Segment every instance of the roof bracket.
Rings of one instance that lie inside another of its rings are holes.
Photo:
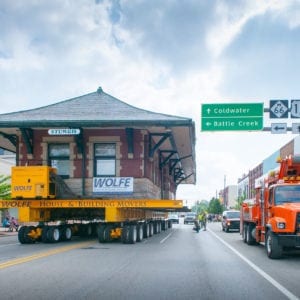
[[[162,169],[168,162],[173,155],[177,153],[176,151],[172,150],[161,150],[159,153],[159,168]],[[165,158],[163,155],[163,153],[169,153]]]
[[[178,181],[176,183],[177,186],[183,181],[187,179],[193,175],[195,174],[193,173],[190,174],[190,175],[183,177]]]
[[[150,133],[149,136],[149,157],[152,158],[156,150],[163,144],[165,140],[171,136],[171,134],[169,133]],[[152,146],[152,137],[155,136],[159,136],[162,138],[157,142],[158,143]]]
[[[2,136],[10,141],[12,145],[16,147],[17,145],[17,137],[16,135],[8,134],[1,132],[0,131],[0,135],[2,135]]]
[[[21,133],[25,143],[28,155],[29,154],[33,154],[33,130],[30,128],[20,128]]]

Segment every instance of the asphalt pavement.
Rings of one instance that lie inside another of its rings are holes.
[[[9,231],[8,228],[0,227],[0,237],[5,236],[13,236],[18,234],[19,233],[14,230],[15,231]]]

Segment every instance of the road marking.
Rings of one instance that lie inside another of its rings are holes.
[[[211,234],[212,234],[221,242],[228,248],[241,258],[243,260],[258,273],[268,281],[281,292],[289,299],[292,300],[299,300],[300,298],[299,298],[288,290],[273,278],[253,263],[239,252],[225,241],[212,231],[213,230],[208,229]]]
[[[7,262],[0,263],[0,270],[6,268],[16,265],[24,263],[41,258],[49,256],[68,251],[75,249],[92,244],[93,242],[83,242],[81,243],[67,246],[43,252],[38,253],[33,255],[19,258],[7,261]]]
[[[10,243],[12,244],[8,244],[0,245],[0,248],[10,246],[17,245],[20,243]]]
[[[172,231],[172,232],[168,234],[165,238],[160,241],[160,244],[164,243],[173,233],[175,231]]]

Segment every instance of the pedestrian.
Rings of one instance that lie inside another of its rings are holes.
[[[13,231],[15,229],[17,232],[18,230],[19,225],[17,221],[14,217],[13,217],[12,216],[10,223],[10,231]]]

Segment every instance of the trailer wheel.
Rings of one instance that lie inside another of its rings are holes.
[[[59,241],[60,239],[60,232],[59,228],[55,226],[51,226],[48,230],[47,233],[47,237],[49,241],[50,242],[55,243]]]
[[[129,238],[128,242],[129,244],[133,244],[136,243],[137,239],[137,229],[136,225],[130,225],[129,228]]]
[[[24,236],[26,226],[21,226],[23,227],[19,228],[18,233],[18,239],[21,244],[25,244],[25,234]]]
[[[281,245],[279,245],[278,238],[270,229],[266,234],[265,249],[266,247],[267,256],[272,259],[278,259],[282,257],[282,250],[283,250]]]
[[[131,228],[127,225],[122,228],[121,241],[126,244],[129,243],[129,228]]]
[[[50,241],[48,239],[48,231],[50,227],[48,226],[43,226],[42,231],[42,235],[41,239],[43,243],[49,243]]]
[[[150,234],[150,230],[149,223],[144,223],[143,226],[143,236],[144,238],[148,238]]]
[[[111,235],[111,231],[113,228],[114,227],[110,225],[106,225],[108,226],[105,226],[103,234],[104,241],[107,242],[111,242],[112,240]]]
[[[103,243],[107,242],[105,240],[104,232],[106,227],[106,225],[99,225],[97,229],[97,232],[99,243]]]
[[[68,226],[63,226],[61,229],[61,233],[60,237],[61,241],[70,241],[72,237],[72,231],[70,227]]]
[[[138,224],[137,227],[137,236],[136,240],[137,242],[141,242],[143,239],[144,233],[143,226],[142,224]]]
[[[151,221],[151,223],[149,223],[149,237],[153,236],[154,232],[154,225]]]
[[[26,244],[30,244],[35,243],[35,239],[34,239],[27,235],[33,230],[35,230],[35,227],[33,226],[25,226],[24,233],[23,238],[24,236],[24,240]]]

